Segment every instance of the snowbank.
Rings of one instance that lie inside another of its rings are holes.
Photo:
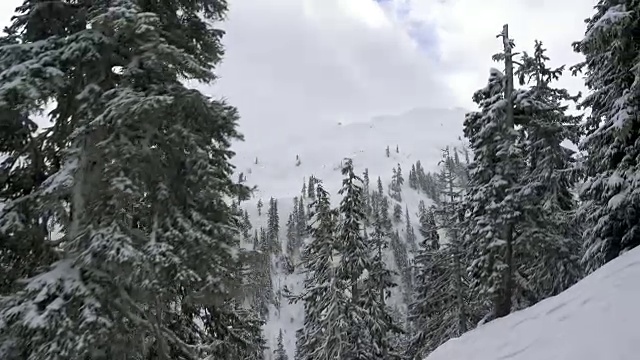
[[[631,251],[603,267],[558,296],[546,300],[532,307],[492,322],[444,344],[431,354],[426,360],[541,360],[545,359],[562,360],[640,360],[640,248]]]

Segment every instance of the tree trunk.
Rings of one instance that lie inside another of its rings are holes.
[[[494,314],[496,319],[508,315],[511,311],[512,303],[513,287],[513,225],[508,219],[509,223],[505,227],[503,237],[506,242],[505,257],[506,268],[503,273],[502,286],[494,300]],[[505,90],[504,97],[507,102],[506,111],[506,125],[510,131],[514,128],[513,94],[514,90],[513,79],[513,67],[511,43],[509,38],[508,27],[508,23],[503,26],[502,38],[504,47],[505,63]],[[512,184],[514,179],[508,179]]]

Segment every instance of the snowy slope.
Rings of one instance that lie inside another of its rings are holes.
[[[317,178],[322,179],[328,189],[340,186],[340,162],[345,157],[353,158],[355,169],[360,171],[367,167],[373,182],[378,176],[391,177],[393,167],[400,163],[406,178],[412,163],[420,159],[426,170],[434,170],[441,155],[440,150],[446,146],[459,146],[465,111],[461,109],[415,109],[404,114],[374,118],[370,122],[354,123],[343,125],[337,123],[312,132],[292,134],[274,124],[266,137],[282,139],[275,144],[265,141],[264,145],[257,143],[243,143],[238,148],[238,154],[233,160],[238,172],[245,172],[248,184],[257,184],[259,189],[255,197],[272,197],[279,198],[299,195],[304,178],[312,174]],[[387,158],[384,151],[388,145],[391,150],[391,156]],[[301,166],[295,166],[297,154],[300,158]],[[394,152],[397,144],[400,152]],[[281,132],[287,136],[280,138]],[[257,156],[259,163],[254,164]]]
[[[561,294],[543,301],[532,307],[492,322],[444,344],[431,354],[426,360],[539,360],[543,359],[564,360],[634,360],[640,358],[640,312],[638,308],[640,301],[640,248],[637,248],[606,265]]]
[[[332,193],[332,199],[336,206],[339,199],[337,191],[341,185],[340,163],[346,157],[352,157],[357,172],[361,174],[365,167],[369,169],[371,187],[375,188],[378,175],[386,189],[391,180],[392,169],[400,163],[405,179],[402,208],[408,207],[414,228],[418,228],[417,212],[420,200],[431,202],[424,195],[409,188],[407,183],[410,167],[419,159],[426,171],[436,170],[442,149],[447,146],[461,146],[462,125],[465,111],[461,109],[415,109],[402,115],[377,117],[368,122],[329,125],[310,133],[293,133],[274,124],[264,143],[245,143],[236,148],[237,156],[233,159],[238,171],[245,175],[249,186],[257,185],[258,189],[250,200],[241,204],[248,212],[254,229],[266,226],[267,218],[266,212],[270,196],[278,199],[278,206],[281,232],[280,237],[284,248],[287,219],[293,208],[293,198],[300,195],[304,181],[311,175],[322,180],[326,189]],[[273,306],[265,331],[268,346],[272,349],[276,348],[279,330],[283,329],[285,346],[289,356],[293,357],[295,346],[295,331],[302,326],[303,313],[301,304],[289,305],[283,298],[280,312]],[[294,293],[300,293],[303,277],[299,274],[285,275],[274,257],[273,283],[275,292],[285,286]],[[391,301],[392,305],[403,314],[407,307],[402,301],[400,287],[394,289]],[[390,250],[387,254],[387,265],[395,270],[394,260]],[[259,217],[256,204],[260,198],[265,205]],[[400,223],[397,228],[403,238],[405,225]],[[391,149],[389,158],[385,153],[387,146]],[[300,165],[296,167],[296,154],[300,160]]]

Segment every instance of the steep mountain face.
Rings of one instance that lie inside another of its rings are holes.
[[[278,346],[278,340],[281,330],[283,346],[291,360],[294,356],[296,336],[295,331],[302,327],[303,315],[302,304],[289,304],[284,293],[288,291],[294,294],[301,292],[304,276],[296,266],[299,259],[286,260],[287,248],[287,224],[289,216],[294,210],[294,204],[299,202],[301,197],[306,209],[311,200],[301,192],[307,187],[311,176],[322,181],[324,187],[332,194],[332,201],[336,206],[340,198],[337,193],[342,181],[340,170],[344,157],[352,158],[356,172],[362,174],[367,169],[372,191],[376,189],[379,176],[387,196],[393,175],[400,166],[405,181],[401,188],[401,202],[389,197],[391,214],[396,206],[402,208],[402,219],[393,223],[406,250],[408,259],[412,258],[411,244],[406,243],[407,233],[406,214],[420,242],[418,215],[418,207],[421,200],[428,206],[432,202],[424,191],[410,188],[408,179],[410,169],[419,161],[426,172],[436,171],[444,148],[448,146],[462,148],[464,141],[460,139],[465,110],[459,109],[430,109],[420,108],[400,115],[377,117],[368,122],[325,126],[320,132],[295,134],[288,134],[287,139],[281,143],[249,148],[246,143],[240,149],[235,160],[237,175],[249,186],[258,186],[249,200],[241,202],[240,207],[245,213],[252,227],[246,231],[244,246],[251,250],[259,241],[254,237],[271,226],[268,211],[272,198],[277,202],[278,220],[278,249],[269,259],[273,297],[266,316],[265,334],[269,348],[266,352],[268,360]],[[397,287],[393,289],[389,304],[402,322],[407,316],[407,286],[401,278],[394,253],[390,247],[384,255],[387,267],[397,272],[396,279]],[[278,136],[279,128],[273,126],[273,136]]]

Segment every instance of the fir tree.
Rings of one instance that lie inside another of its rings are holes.
[[[437,276],[439,279],[440,265],[436,266],[435,254],[439,251],[440,246],[436,223],[432,212],[427,210],[423,202],[420,203],[421,220],[421,227],[420,231],[423,237],[423,240],[414,260],[415,272],[416,273],[414,287],[414,300],[410,305],[409,319],[412,323],[412,327],[415,331],[405,354],[409,359],[420,359],[425,357],[434,347],[432,339],[434,324],[430,321],[434,313],[433,309],[436,307],[434,298]]]
[[[390,232],[393,226],[391,218],[389,212],[389,200],[384,194],[380,193],[380,213],[381,221],[384,227],[387,232]]]
[[[419,189],[419,185],[417,173],[415,164],[412,164],[412,168],[410,169],[409,176],[409,187],[415,190]]]
[[[439,248],[439,238],[435,221],[434,213],[426,207],[425,203],[421,200],[419,203],[419,218],[420,226],[419,231],[424,241],[433,242],[428,244],[430,248],[436,249]]]
[[[307,276],[304,282],[304,290],[302,294],[292,297],[291,301],[296,302],[302,301],[304,306],[304,326],[297,335],[297,359],[318,359],[341,358],[345,351],[347,325],[345,315],[348,300],[344,292],[343,282],[338,281],[332,263],[338,245],[335,240],[336,231],[336,213],[331,208],[329,194],[324,189],[321,184],[317,183],[315,200],[312,206],[313,211],[310,215],[310,234],[313,240],[305,247],[301,263],[303,270]]]
[[[273,285],[273,281],[271,275],[272,268],[271,257],[271,241],[266,230],[264,228],[260,228],[260,238],[259,243],[260,247],[259,252],[256,257],[254,276],[257,278],[258,286],[256,294],[256,298],[254,302],[263,320],[267,320],[269,313],[269,306],[275,303],[275,299]]]
[[[306,179],[303,179],[303,186],[301,190],[301,197],[304,198],[307,196],[307,184]]]
[[[579,117],[566,115],[567,105],[561,103],[575,100],[566,90],[551,87],[552,82],[558,80],[564,68],[551,69],[546,66],[548,59],[541,42],[536,41],[532,56],[524,53],[517,74],[522,85],[531,85],[528,89],[519,91],[515,104],[517,112],[515,120],[521,127],[524,138],[527,168],[519,180],[520,189],[519,199],[522,216],[518,223],[515,252],[516,263],[515,274],[517,288],[527,300],[525,307],[545,298],[555,295],[564,290],[582,277],[582,270],[579,262],[581,242],[579,228],[574,220],[574,213],[577,206],[572,192],[576,178],[571,151],[562,146],[563,140],[577,142]]]
[[[307,219],[307,215],[305,211],[305,206],[304,201],[301,196],[298,200],[297,211],[295,216],[296,224],[297,241],[296,245],[297,249],[301,248],[303,240],[307,235],[307,226],[308,228]]]
[[[257,339],[244,333],[233,337],[218,330],[231,327],[256,330],[260,326],[245,318],[240,307],[230,305],[236,295],[229,290],[240,287],[234,250],[239,244],[239,219],[225,199],[246,197],[249,189],[232,181],[230,142],[241,137],[236,130],[237,110],[183,85],[184,80],[209,83],[215,79],[213,69],[222,56],[221,32],[211,26],[225,15],[225,1],[144,2],[125,0],[110,2],[57,3],[50,6],[26,0],[9,28],[9,34],[0,41],[1,112],[3,125],[1,151],[11,155],[2,161],[3,181],[0,198],[5,205],[0,216],[2,248],[32,242],[32,246],[11,249],[16,263],[32,266],[18,275],[31,275],[27,284],[12,283],[0,301],[0,347],[8,348],[5,359],[62,359],[167,358],[200,359],[207,356],[225,359],[229,354],[218,356],[221,346],[252,348]],[[56,104],[47,117],[56,124],[36,137],[30,117],[42,111],[44,104]],[[47,223],[61,227],[63,236],[55,244],[49,240]],[[11,164],[19,158],[26,160],[17,169]],[[27,148],[28,157],[19,153]],[[193,326],[196,318],[202,326]]]
[[[481,295],[491,301],[492,307],[484,321],[508,315],[512,308],[512,301],[514,290],[514,248],[515,224],[520,213],[517,197],[519,189],[517,182],[518,177],[524,170],[520,145],[517,141],[518,134],[514,128],[512,51],[513,43],[508,37],[508,28],[506,24],[501,34],[505,51],[495,56],[496,60],[505,60],[506,76],[496,69],[492,69],[488,85],[474,94],[474,99],[481,111],[467,114],[465,121],[465,135],[470,141],[474,154],[474,161],[471,165],[470,189],[467,195],[469,212],[469,238],[473,261],[471,270],[475,284],[480,291]]]
[[[248,212],[245,210],[243,213],[242,221],[241,226],[244,240],[247,241],[250,239],[250,230],[252,229],[252,225],[249,216]]]
[[[286,241],[287,239],[286,248],[286,254],[289,258],[293,258],[295,250],[295,245],[297,240],[297,236],[296,231],[297,233],[295,217],[295,208],[294,211],[289,215],[288,220],[286,224]],[[296,203],[297,205],[297,200]]]
[[[257,206],[258,216],[261,216],[262,214],[263,203],[262,199],[259,199],[257,203]]]
[[[405,233],[406,243],[410,246],[412,250],[415,250],[417,244],[417,240],[414,228],[411,222],[411,221],[409,213],[408,206],[406,206],[405,209]]]
[[[640,129],[636,126],[640,100],[640,83],[637,70],[640,51],[637,45],[640,40],[638,32],[638,22],[640,18],[640,5],[637,1],[625,0],[618,1],[600,0],[595,8],[597,12],[588,20],[585,38],[574,44],[574,50],[585,56],[585,61],[577,66],[575,70],[586,69],[586,85],[592,93],[582,101],[582,106],[591,110],[583,129],[587,135],[580,148],[588,154],[584,165],[587,178],[580,195],[586,206],[582,212],[588,224],[585,234],[586,251],[583,259],[588,271],[592,271],[626,251],[640,245],[640,226],[637,215],[640,211],[640,201],[636,174],[640,171],[638,162]]]
[[[280,224],[277,199],[273,198],[270,198],[269,206],[267,215],[268,219],[267,235],[269,243],[269,252],[277,254],[281,252],[281,246],[279,240]]]
[[[383,256],[384,250],[388,248],[388,238],[379,214],[376,214],[374,220],[374,230],[371,236],[371,242],[373,253],[367,279],[364,284],[361,307],[368,310],[368,327],[373,347],[370,359],[392,359],[398,357],[397,351],[392,348],[390,340],[392,334],[402,332],[391,315],[390,310],[386,304],[386,300],[390,295],[390,289],[396,286],[393,280],[393,273],[386,268]]]
[[[401,205],[396,203],[395,205],[394,203],[393,216],[393,221],[396,223],[401,223],[402,221],[402,210]]]
[[[277,347],[274,351],[274,360],[288,360],[288,356],[285,349],[284,350],[283,335],[282,329],[280,329],[278,337],[278,340]]]
[[[350,291],[351,298],[347,310],[347,319],[349,326],[347,335],[349,347],[346,356],[352,359],[369,359],[372,355],[371,339],[368,335],[366,329],[370,325],[365,310],[361,305],[364,300],[362,296],[363,289],[359,281],[365,270],[371,269],[371,259],[370,248],[364,240],[363,228],[365,219],[362,186],[362,180],[353,172],[353,164],[351,159],[345,159],[342,170],[343,177],[343,183],[339,193],[343,196],[338,210],[341,216],[338,231],[340,261],[336,271],[338,278],[346,283]]]
[[[317,181],[314,176],[311,176],[310,175],[307,189],[308,193],[308,197],[311,199],[315,199],[316,192],[315,187],[315,185]]]
[[[412,296],[412,271],[408,256],[408,250],[405,244],[401,239],[398,231],[396,231],[390,235],[390,243],[396,266],[400,275],[403,287],[403,296],[405,303],[409,303]]]
[[[401,187],[404,181],[401,171],[400,165],[398,163],[398,168],[393,168],[393,174],[392,179],[389,190],[389,195],[398,202],[402,201],[401,191]]]
[[[365,198],[365,213],[367,216],[367,221],[366,225],[369,225],[369,219],[372,215],[371,203],[370,184],[369,171],[365,168],[364,172],[363,173],[363,191]]]

